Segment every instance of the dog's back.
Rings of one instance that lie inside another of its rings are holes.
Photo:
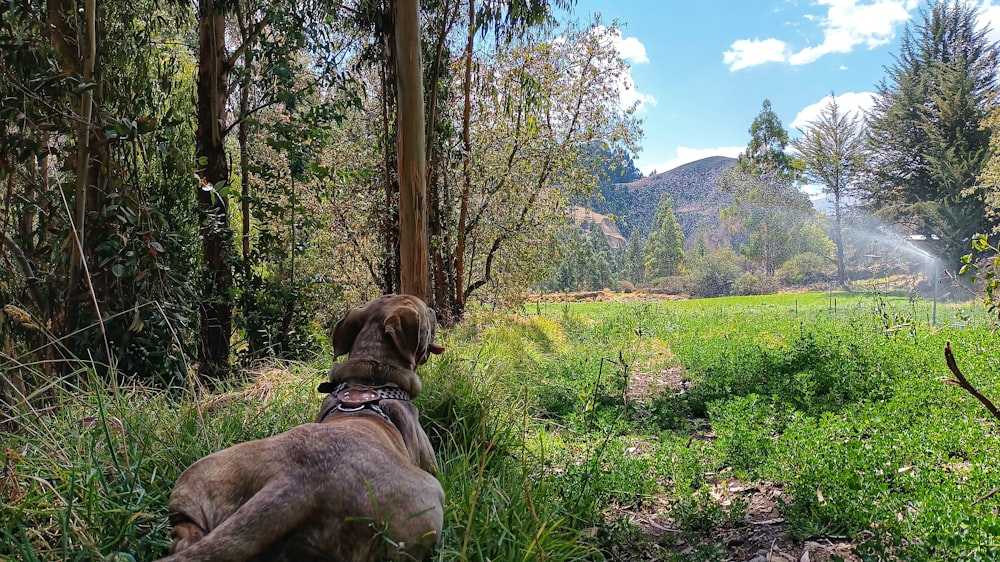
[[[208,456],[191,466],[182,476],[170,501],[171,512],[182,514],[174,519],[175,555],[165,560],[367,561],[403,558],[421,560],[430,552],[442,528],[444,494],[438,481],[429,473],[412,464],[399,434],[375,414],[333,418],[323,423],[306,424],[270,438],[240,444]]]

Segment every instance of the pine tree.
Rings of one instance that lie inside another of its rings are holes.
[[[870,140],[874,151],[869,159],[871,180],[866,186],[866,202],[882,219],[890,221],[913,233],[937,235],[942,241],[941,253],[956,257],[967,251],[972,235],[982,229],[985,212],[980,194],[972,189],[988,157],[989,129],[984,126],[989,107],[989,100],[996,88],[997,50],[977,21],[977,7],[966,2],[938,0],[926,11],[920,24],[905,30],[897,62],[879,88],[876,103],[869,117]]]
[[[635,284],[639,284],[645,282],[645,267],[644,244],[637,231],[633,230],[629,237],[623,260],[623,269],[622,274],[623,278]]]
[[[840,286],[845,286],[847,281],[844,260],[842,225],[845,208],[845,198],[852,192],[860,178],[861,169],[864,164],[864,132],[859,116],[839,111],[835,96],[831,93],[830,100],[822,110],[817,120],[809,123],[801,138],[791,144],[805,165],[805,176],[821,185],[825,193],[833,196],[834,223],[832,229],[832,238],[836,248],[837,279]]]
[[[659,202],[658,209],[653,222],[653,229],[648,238],[646,245],[645,262],[645,277],[650,280],[659,277],[671,276],[680,273],[684,258],[684,236],[679,224],[676,219],[672,205],[672,200],[668,195],[664,195]]]

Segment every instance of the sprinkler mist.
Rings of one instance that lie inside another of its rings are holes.
[[[884,226],[880,226],[875,229],[866,231],[852,230],[850,235],[858,246],[864,244],[868,246],[869,252],[863,256],[868,260],[873,263],[884,255],[890,255],[911,263],[915,262],[923,264],[925,273],[929,276],[932,292],[932,308],[931,321],[932,325],[936,325],[936,314],[940,280],[940,259],[925,248],[935,246],[940,240],[939,236],[932,234],[913,234],[905,236],[897,234]],[[888,289],[888,279],[886,281]]]

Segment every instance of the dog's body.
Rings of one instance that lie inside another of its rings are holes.
[[[433,342],[436,319],[432,310],[416,297],[385,295],[351,311],[334,330],[334,356],[350,352],[350,359],[331,368],[330,383],[335,389],[324,401],[316,422],[305,424],[270,438],[239,444],[197,461],[180,476],[170,499],[173,544],[167,561],[359,561],[426,558],[438,539],[443,523],[444,492],[435,476],[434,454],[429,441],[419,424],[417,408],[408,400],[395,398],[401,391],[413,397],[422,390],[414,368],[442,349]]]

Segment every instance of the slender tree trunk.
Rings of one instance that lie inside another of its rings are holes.
[[[243,268],[248,271],[250,266],[251,189],[250,184],[248,137],[249,88],[251,84],[251,73],[247,70],[242,81],[242,90],[240,100],[240,122],[238,132],[238,139],[240,154],[241,201],[241,244]],[[248,50],[245,54],[246,68],[249,69],[252,62],[252,50]]]
[[[391,137],[390,112],[396,103],[396,96],[390,76],[395,65],[395,47],[393,37],[388,37],[385,46],[386,58],[382,65],[382,117],[384,152],[384,187],[385,211],[382,217],[382,234],[381,239],[383,244],[380,276],[377,280],[383,293],[388,294],[397,292],[399,281],[399,230],[397,226],[398,214],[398,195],[399,187],[394,177],[395,152],[391,148],[389,141]]]
[[[455,290],[452,310],[452,314],[455,319],[459,319],[464,315],[465,307],[464,285],[465,269],[465,259],[467,236],[468,208],[470,203],[471,183],[471,138],[470,134],[471,122],[471,76],[475,35],[476,31],[475,10],[475,0],[469,0],[468,9],[469,24],[465,54],[465,72],[463,86],[464,99],[462,125],[463,155],[462,170],[463,182],[461,190],[459,217],[456,233],[455,272]]]
[[[397,118],[397,139],[399,195],[400,273],[401,291],[428,300],[429,288],[425,133],[425,124],[418,0],[394,0],[393,15],[396,48]]]
[[[436,40],[435,55],[427,81],[428,92],[427,147],[426,152],[427,164],[428,224],[432,265],[431,276],[431,285],[433,289],[433,299],[429,304],[441,311],[450,311],[448,284],[447,255],[450,250],[448,235],[443,224],[443,217],[446,212],[447,198],[443,192],[442,179],[444,175],[438,168],[437,123],[438,85],[445,56],[445,44],[461,3],[456,0],[454,4],[454,15],[450,5],[446,3],[443,10],[439,32]],[[450,313],[441,315],[450,318]]]
[[[226,375],[229,369],[233,298],[230,257],[232,242],[226,196],[215,190],[229,184],[229,171],[224,142],[225,101],[227,97],[229,66],[225,56],[225,19],[213,0],[202,0],[199,9],[199,53],[196,146],[196,153],[203,183],[197,191],[200,230],[202,239],[203,279],[200,312],[201,323],[198,354],[203,373],[212,381]]]
[[[834,227],[834,240],[836,252],[837,277],[838,283],[841,287],[847,288],[847,279],[845,265],[842,230],[842,214],[840,190],[835,193],[834,210],[834,216],[835,220]]]

